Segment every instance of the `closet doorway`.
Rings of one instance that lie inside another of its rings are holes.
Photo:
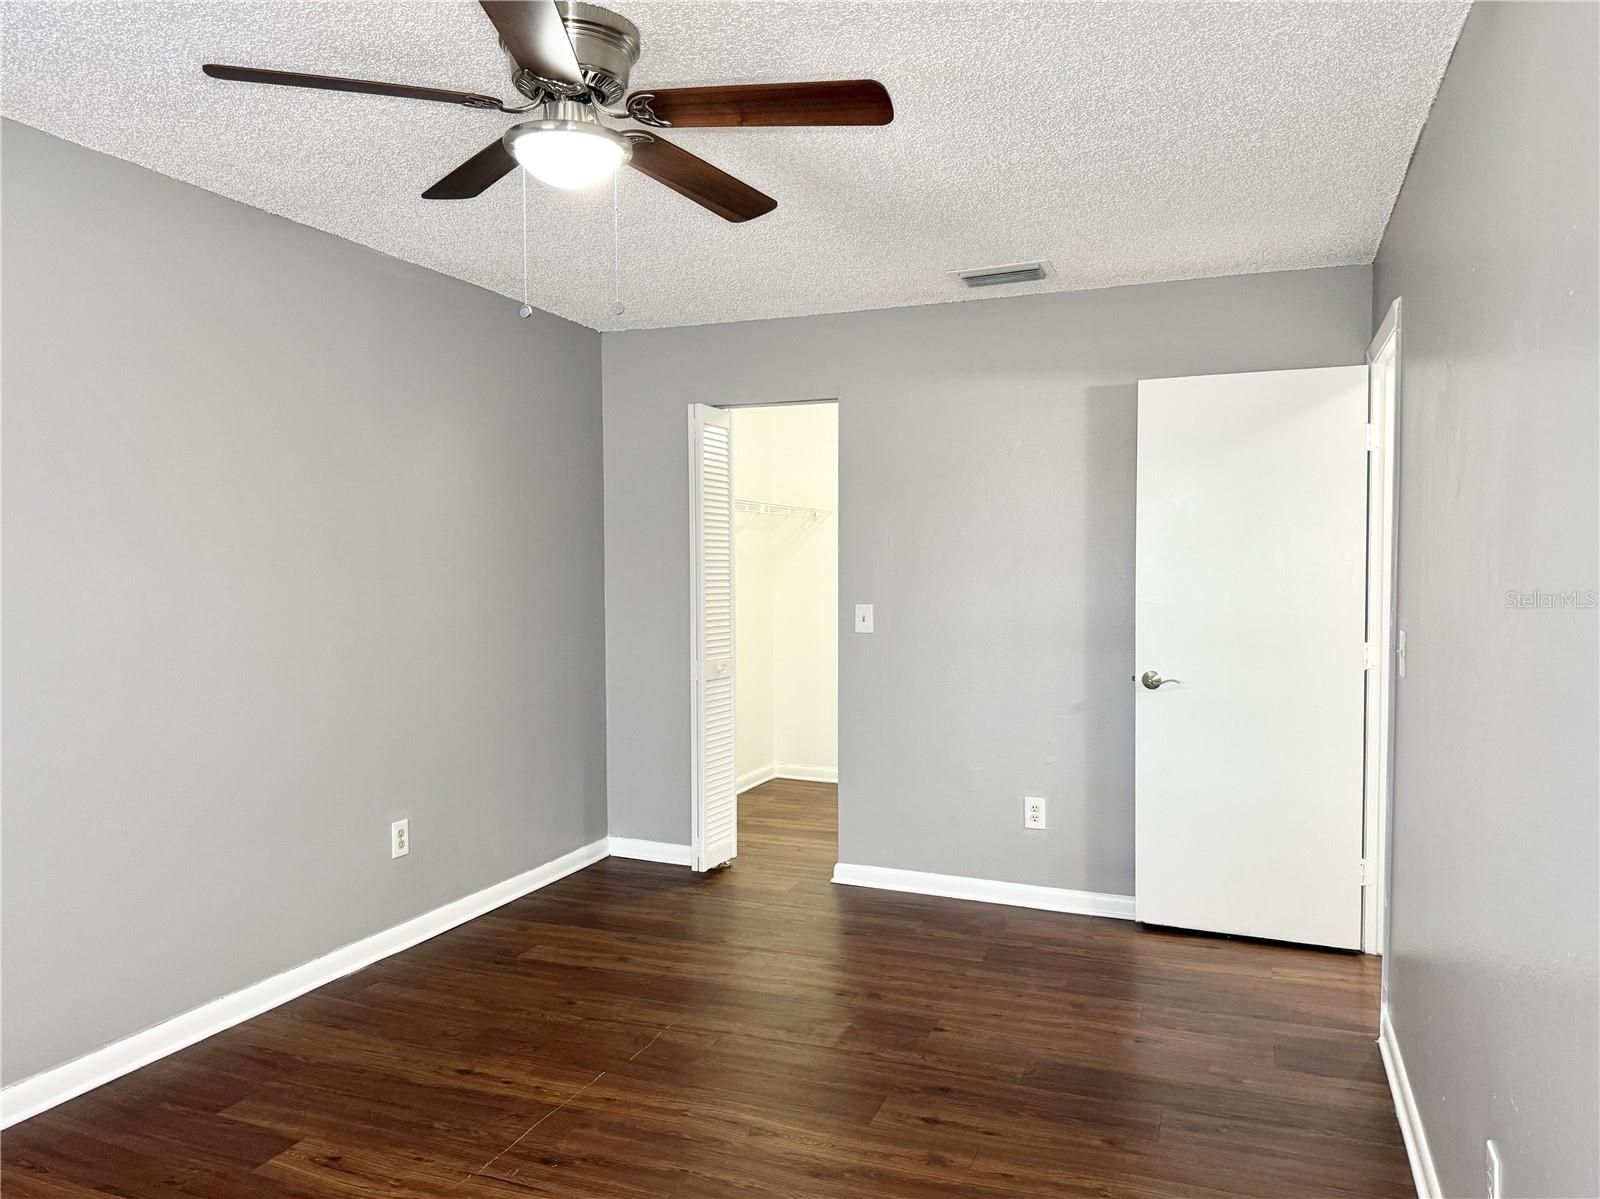
[[[785,845],[810,847],[826,877],[835,856],[838,764],[838,405],[831,400],[691,412],[696,458],[696,788],[696,868],[703,869]],[[726,517],[731,508],[731,597],[725,589]],[[727,663],[725,616],[731,606],[732,661]],[[731,672],[731,704],[725,681]]]

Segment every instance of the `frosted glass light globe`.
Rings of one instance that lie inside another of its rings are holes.
[[[572,119],[564,114],[560,116],[551,115],[514,126],[502,137],[504,144],[520,166],[535,178],[551,186],[568,190],[593,186],[611,177],[632,156],[632,144],[621,135],[599,124],[593,119]],[[547,105],[546,110],[584,108],[578,104]]]

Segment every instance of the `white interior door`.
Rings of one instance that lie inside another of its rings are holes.
[[[1362,891],[1367,369],[1359,366],[1142,381],[1138,397],[1135,627],[1136,915],[1142,922],[1348,948],[1361,945]]]
[[[689,414],[691,478],[692,616],[692,869],[703,872],[731,861],[736,854],[737,802],[735,751],[734,584],[732,434],[730,412],[701,405],[691,405]]]

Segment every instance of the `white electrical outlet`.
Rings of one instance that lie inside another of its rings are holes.
[[[1046,829],[1046,800],[1042,797],[1025,797],[1024,821],[1026,829]]]
[[[1486,1141],[1485,1174],[1486,1199],[1501,1199],[1502,1194],[1501,1165],[1500,1153],[1493,1139]]]
[[[408,854],[410,845],[409,838],[408,819],[403,819],[391,823],[391,858],[395,859]]]

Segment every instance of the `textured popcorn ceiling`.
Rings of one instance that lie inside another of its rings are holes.
[[[891,126],[865,129],[680,131],[668,136],[779,199],[774,214],[733,226],[630,170],[620,176],[621,317],[613,315],[612,189],[562,194],[528,181],[530,299],[534,305],[602,330],[785,316],[1371,261],[1467,5],[1391,3],[811,3],[616,1],[641,28],[644,47],[632,86],[873,76],[887,84],[898,112]],[[422,189],[497,136],[514,118],[429,103],[211,81],[197,69],[208,60],[509,94],[493,30],[472,0],[326,3],[106,3],[10,0],[5,4],[4,113],[59,136],[518,299],[522,293],[520,174],[473,201],[423,202]],[[955,289],[947,270],[1047,258],[1058,273],[1043,282],[972,293]]]

